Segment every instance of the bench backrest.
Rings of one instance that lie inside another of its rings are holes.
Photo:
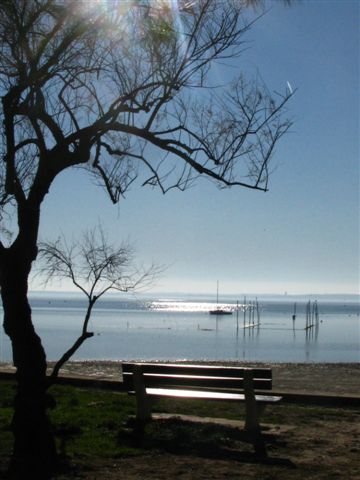
[[[251,372],[252,382],[252,386],[254,390],[272,390],[272,370],[268,368],[226,367],[220,366],[198,365],[170,364],[148,363],[122,363],[123,381],[126,389],[130,392],[134,391],[134,368],[141,369],[143,380],[145,387],[161,388],[207,390],[214,391],[231,392],[244,391],[244,378],[245,372]]]

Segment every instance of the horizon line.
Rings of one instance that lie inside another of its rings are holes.
[[[231,296],[234,297],[239,296],[241,297],[249,295],[274,296],[290,297],[295,296],[312,296],[316,295],[323,296],[356,296],[360,298],[360,292],[309,292],[305,293],[289,292],[260,292],[252,291],[250,292],[238,292],[224,293],[221,295],[227,297]],[[107,295],[142,295],[140,296],[149,295],[170,295],[199,296],[208,296],[212,297],[214,296],[213,292],[191,292],[171,290],[167,291],[155,291],[133,292],[118,292],[120,291],[107,292]],[[35,293],[52,294],[75,294],[84,295],[80,290],[43,290],[30,289],[29,294]]]

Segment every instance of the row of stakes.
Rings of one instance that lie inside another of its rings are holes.
[[[243,328],[252,328],[260,326],[260,309],[259,304],[257,299],[246,304],[246,297],[242,306],[240,308],[239,302],[237,302],[236,310],[237,314],[237,331],[239,328],[239,311],[243,309]],[[313,303],[309,300],[306,305],[306,315],[305,330],[309,330],[313,328],[319,328],[319,315],[318,304],[316,300]],[[292,316],[293,326],[295,326],[296,315],[297,317],[296,310],[297,305],[295,302],[294,307],[294,312]]]
[[[243,329],[250,328],[260,327],[260,309],[259,304],[257,299],[246,304],[246,298],[244,298],[244,302],[242,306],[243,314]],[[239,312],[240,308],[239,306],[239,302],[237,302],[236,313],[237,311],[237,331],[239,328]],[[248,322],[246,321],[248,316]]]
[[[318,328],[319,326],[319,317],[318,304],[316,300],[313,303],[309,300],[306,305],[306,315],[305,330],[308,330],[314,328]],[[292,317],[292,319],[295,325],[296,315],[296,302],[294,305],[294,313]]]

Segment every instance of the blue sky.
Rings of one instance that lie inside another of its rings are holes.
[[[359,1],[302,0],[287,7],[276,1],[267,2],[268,12],[256,23],[248,34],[249,48],[237,61],[234,69],[251,75],[259,72],[271,90],[285,91],[287,81],[298,91],[289,106],[289,115],[295,120],[292,129],[278,146],[273,161],[274,170],[270,184],[270,192],[264,193],[238,188],[219,190],[212,183],[202,180],[186,192],[171,191],[165,196],[154,190],[134,186],[118,206],[113,206],[103,191],[91,183],[91,179],[79,170],[64,173],[57,179],[45,201],[42,212],[41,239],[54,239],[62,232],[71,237],[101,221],[111,240],[129,239],[136,246],[139,262],[146,263],[153,261],[169,266],[153,290],[159,292],[214,293],[219,279],[221,293],[357,293],[359,289]],[[31,286],[35,290],[39,286],[34,282]],[[217,74],[224,75],[224,69]]]

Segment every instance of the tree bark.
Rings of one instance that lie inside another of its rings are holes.
[[[14,413],[11,426],[14,437],[14,446],[10,469],[11,478],[20,479],[27,478],[30,474],[38,479],[49,479],[54,470],[57,458],[55,442],[47,414],[47,409],[55,404],[47,393],[46,362],[46,356],[41,341],[32,324],[31,311],[27,296],[28,286],[28,276],[31,265],[27,248],[21,247],[16,242],[7,249],[3,249],[1,256],[1,291],[4,313],[4,330],[11,340],[13,352],[13,361],[16,368],[17,389],[14,405]]]

